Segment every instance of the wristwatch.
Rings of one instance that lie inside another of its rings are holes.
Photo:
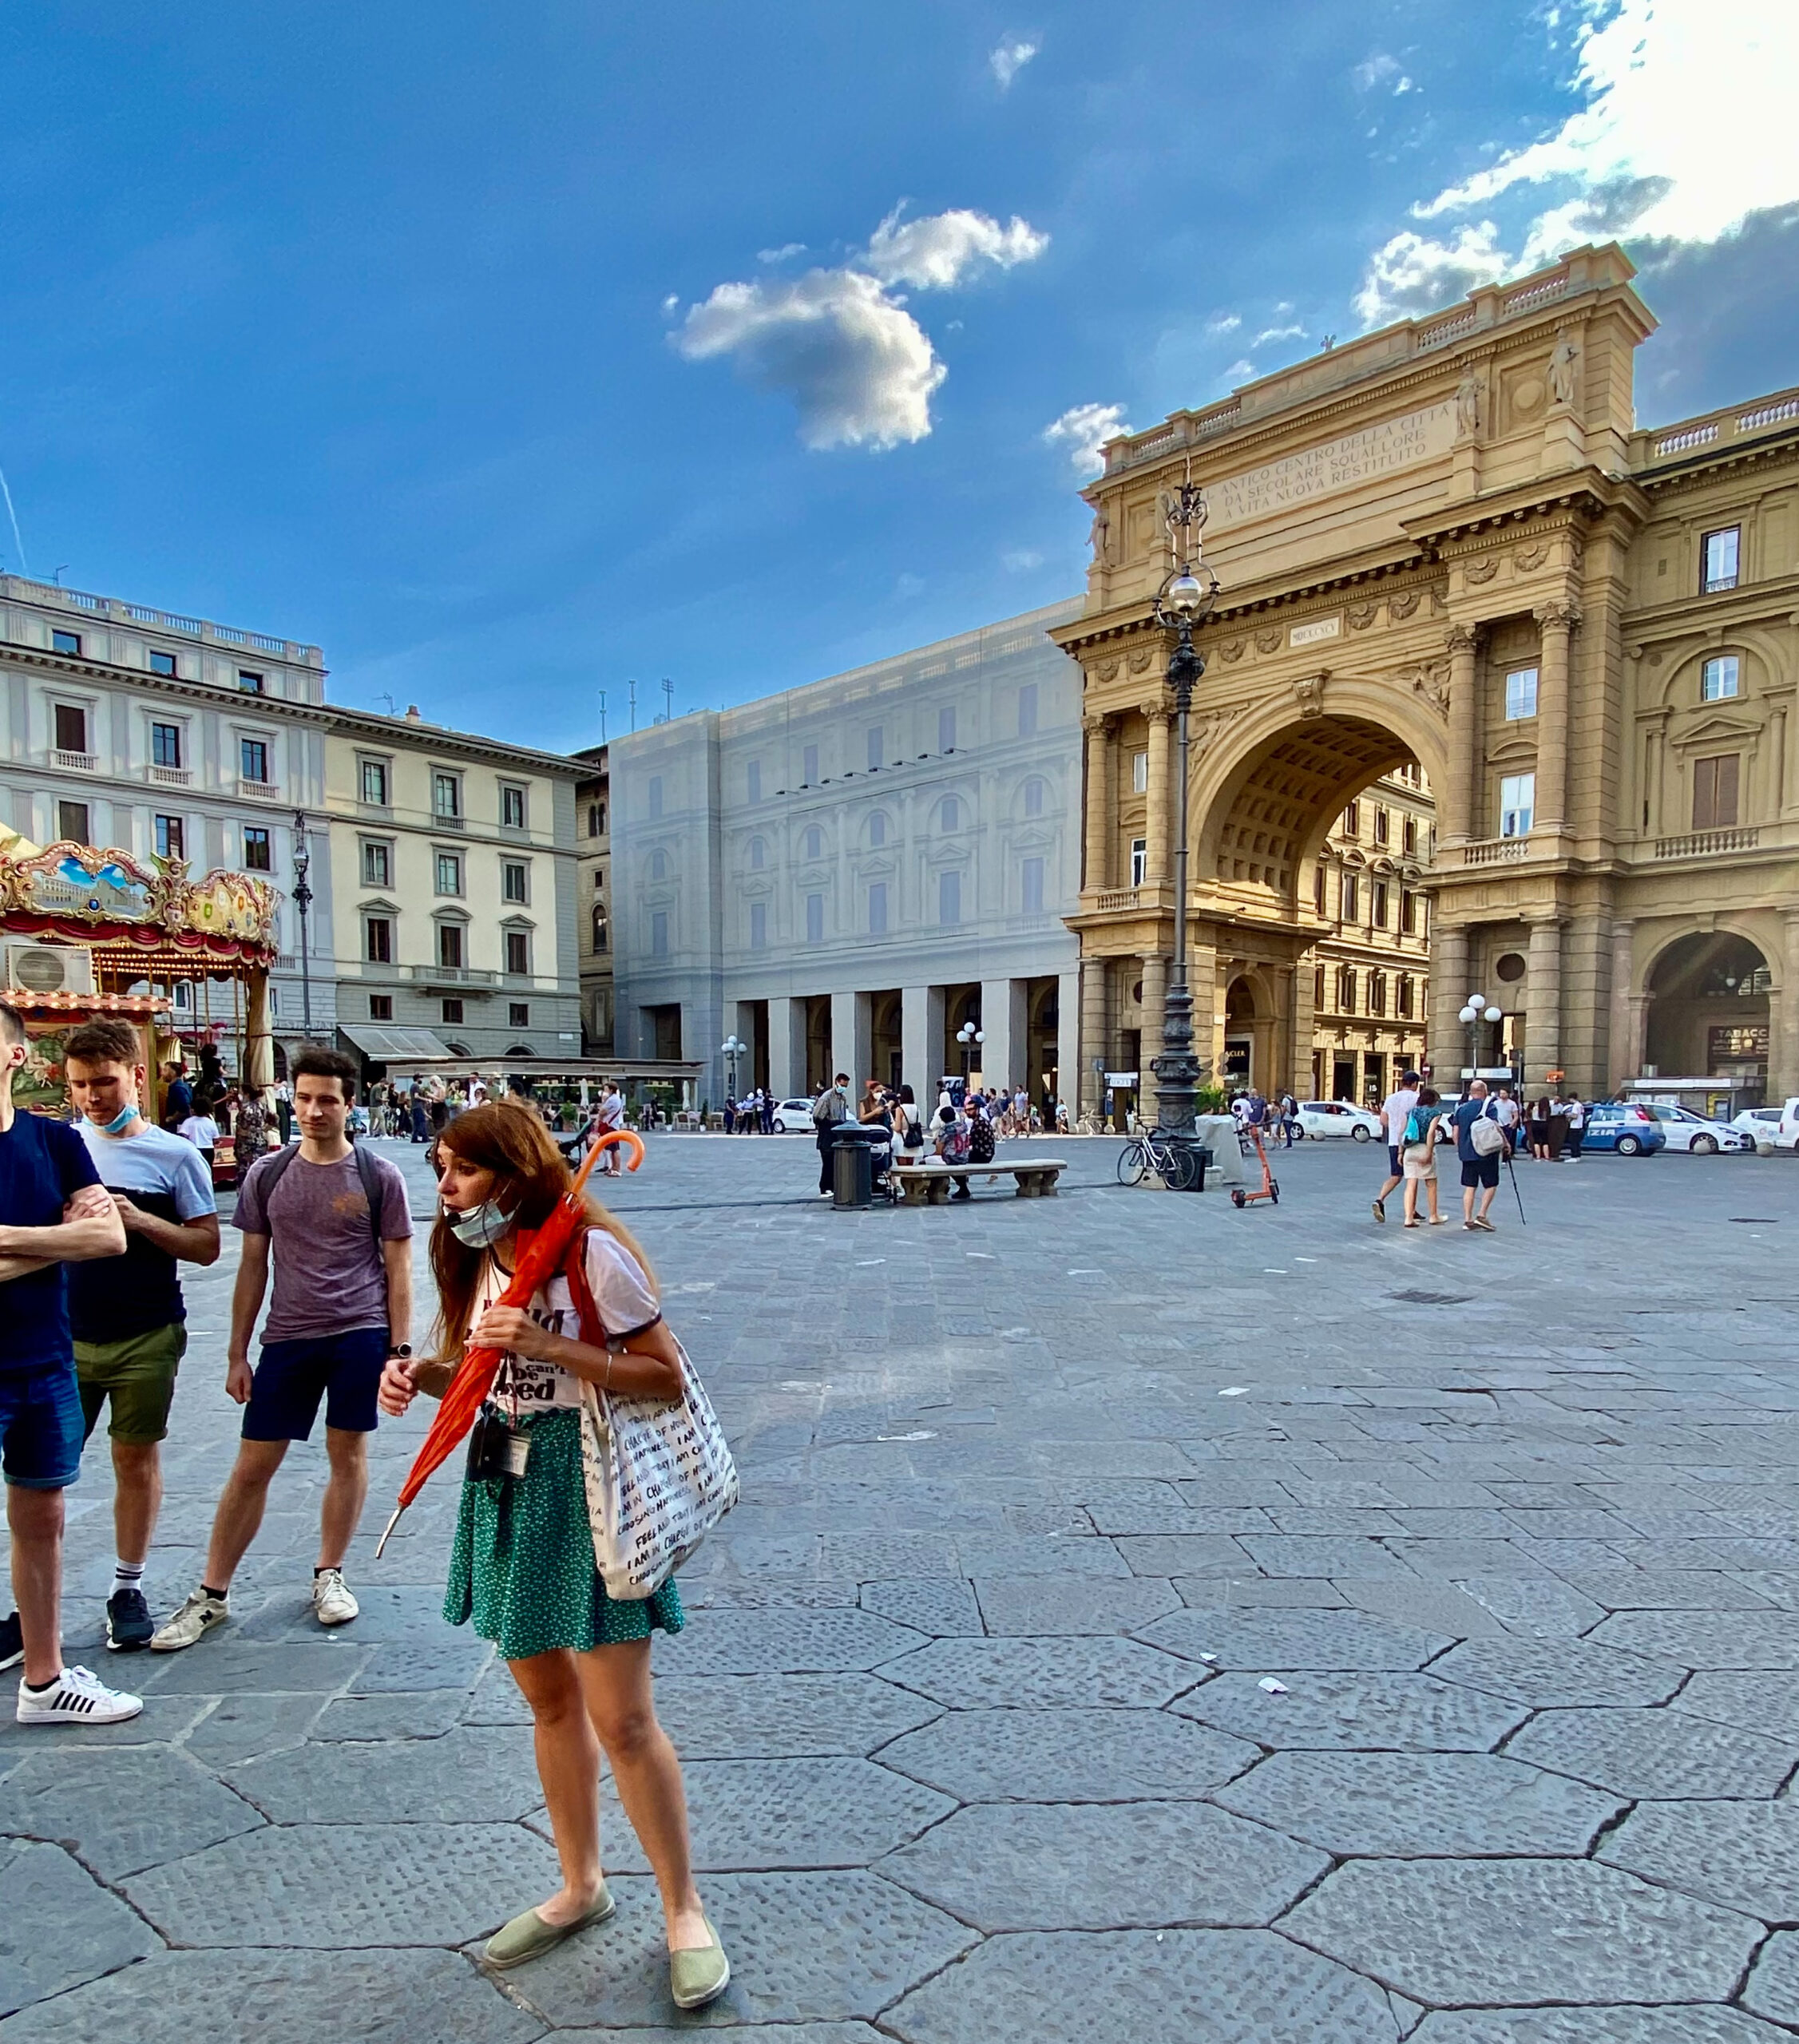
[[[388,1353],[390,1358],[410,1359],[414,1353],[412,1345],[408,1342],[390,1345]]]

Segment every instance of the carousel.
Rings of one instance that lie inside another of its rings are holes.
[[[159,1119],[163,1066],[192,1053],[212,1057],[247,1096],[264,1097],[274,1084],[274,1046],[270,1025],[267,974],[277,956],[275,916],[280,896],[267,881],[221,869],[190,880],[184,859],[147,858],[61,841],[42,849],[0,826],[0,947],[5,953],[4,997],[23,1016],[33,1053],[14,1093],[22,1105],[64,1111],[61,1042],[68,1030],[96,1016],[117,1016],[136,1024],[144,1036],[152,1096],[145,1112]]]

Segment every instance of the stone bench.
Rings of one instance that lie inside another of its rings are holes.
[[[890,1175],[900,1187],[907,1206],[947,1203],[954,1179],[1007,1173],[1015,1177],[1017,1198],[1055,1197],[1059,1175],[1068,1167],[1064,1159],[1033,1157],[1022,1161],[997,1161],[957,1167],[934,1159],[915,1163],[895,1162],[890,1168]]]

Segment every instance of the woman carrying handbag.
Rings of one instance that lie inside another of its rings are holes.
[[[497,1644],[533,1713],[537,1760],[565,1884],[553,1895],[507,1922],[486,1946],[485,1962],[501,1969],[521,1965],[615,1911],[602,1874],[598,1828],[600,1757],[603,1747],[623,1806],[658,1880],[666,1923],[674,2001],[687,2010],[714,2001],[730,1982],[730,1966],[693,1882],[681,1767],[652,1708],[650,1644],[652,1630],[679,1631],[685,1621],[672,1576],[652,1590],[624,1578],[647,1546],[626,1464],[627,1437],[637,1413],[676,1414],[676,1435],[704,1436],[716,1424],[661,1313],[646,1262],[628,1234],[594,1202],[565,1269],[538,1290],[529,1309],[496,1305],[518,1255],[520,1231],[540,1227],[570,1186],[570,1172],[539,1118],[513,1104],[475,1107],[450,1123],[438,1139],[441,1207],[430,1244],[441,1300],[437,1360],[392,1358],[381,1383],[382,1409],[398,1416],[419,1390],[441,1396],[466,1346],[497,1348],[505,1356],[472,1434],[444,1612]],[[596,1469],[616,1444],[615,1483],[608,1504],[595,1496]],[[610,1594],[596,1547],[608,1544]],[[636,1541],[630,1563],[616,1555]]]

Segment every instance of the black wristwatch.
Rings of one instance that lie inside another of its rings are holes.
[[[409,1342],[390,1345],[388,1353],[390,1359],[410,1359],[414,1353],[412,1345]]]

